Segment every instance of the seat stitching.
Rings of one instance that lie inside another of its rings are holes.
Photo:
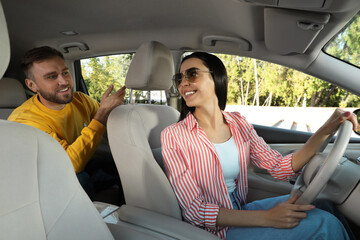
[[[128,115],[127,116],[127,122],[131,122],[132,116],[132,115],[136,114],[140,118],[142,123],[142,127],[144,127],[143,123],[143,119],[142,119],[140,114],[138,112],[136,108],[132,106],[130,110]],[[132,127],[130,127],[128,128],[129,132],[129,136],[131,144],[135,146],[139,146],[138,145],[135,140],[133,136],[134,136],[134,133],[132,131]]]
[[[36,159],[36,177],[38,184],[37,190],[38,192],[38,200],[40,211],[42,223],[44,231],[44,233],[46,229],[45,227],[44,218],[41,206],[40,197],[40,189],[39,172],[39,162],[38,158],[39,154],[39,136],[35,130],[33,128],[32,131],[34,133],[35,139],[36,148],[37,148],[35,159]]]
[[[58,217],[54,222],[52,226],[49,226],[47,233],[46,230],[45,226],[43,213],[41,208],[40,206],[41,213],[44,229],[45,233],[46,231],[46,236],[49,234],[54,227],[58,221],[65,211],[65,210],[75,196],[78,190],[77,188],[77,191],[75,191],[73,196],[69,199],[68,203],[64,206],[64,208]],[[40,201],[40,190],[39,174],[39,161],[37,160],[37,175],[38,183],[39,205],[41,204]],[[37,152],[36,152],[37,154],[36,159],[37,159],[39,150],[39,143],[38,139],[39,137],[34,130],[34,135],[38,136],[37,137],[36,140]]]
[[[147,125],[144,124],[145,120],[144,120],[142,115],[139,113],[137,108],[132,108],[131,110],[131,114],[129,114],[129,120],[130,118],[131,120],[131,116],[130,115],[136,113],[141,120],[141,125],[144,131],[145,136],[148,142],[149,140],[146,135],[146,130],[145,126]],[[132,141],[134,144],[134,145],[139,147],[136,143],[133,138],[134,134],[131,132],[130,136]],[[132,128],[129,128],[130,131],[132,131]],[[149,146],[150,148],[150,143]],[[147,108],[146,110],[148,110]]]
[[[75,191],[73,195],[69,200],[62,210],[60,214],[58,215],[57,219],[56,219],[51,227],[48,228],[50,229],[46,232],[46,236],[48,236],[57,223],[65,212],[65,211],[70,204],[73,200],[80,189],[79,186],[76,191]]]
[[[15,209],[10,210],[9,212],[5,212],[5,213],[0,215],[1,216],[5,216],[10,214],[21,210],[22,209],[34,204],[38,203],[38,201],[35,201],[28,203]]]

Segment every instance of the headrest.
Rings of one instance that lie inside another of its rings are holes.
[[[0,81],[0,108],[15,108],[19,106],[24,102],[27,100],[25,90],[23,86],[18,80],[10,78],[2,78]]]
[[[136,90],[166,90],[170,88],[172,84],[172,77],[174,73],[174,63],[172,55],[169,49],[165,46],[158,42],[153,41],[142,44],[137,51],[131,63],[126,77],[125,84],[126,87]]]
[[[5,16],[3,10],[1,3],[0,1],[0,54],[1,52],[0,61],[0,78],[2,77],[9,63],[10,57],[10,45],[8,33]]]

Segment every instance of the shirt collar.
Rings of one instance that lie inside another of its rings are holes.
[[[189,131],[193,130],[194,128],[198,128],[198,123],[196,119],[191,112],[189,112],[184,120],[184,122]],[[235,121],[229,112],[222,111],[222,113],[226,121],[229,125],[236,124]]]
[[[68,107],[69,104],[65,104],[64,108],[63,108],[59,110],[57,110],[51,109],[47,107],[41,103],[38,97],[38,94],[37,94],[32,97],[33,98],[33,102],[35,106],[36,106],[43,111],[46,112],[57,114],[61,114],[65,112]]]
[[[228,112],[222,111],[224,117],[226,121],[229,125],[232,124],[236,124],[236,123],[233,117],[232,118],[232,114]]]
[[[198,128],[198,123],[197,121],[191,112],[189,112],[184,120],[184,122],[189,131],[193,130],[194,128]]]

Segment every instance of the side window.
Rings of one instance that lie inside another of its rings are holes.
[[[130,53],[131,54],[122,54],[106,56],[102,56],[91,58],[83,59],[80,61],[82,74],[88,91],[90,96],[96,100],[100,101],[103,94],[110,85],[114,85],[114,89],[117,90],[125,84],[125,78],[134,54]],[[165,91],[139,91],[137,90],[131,91],[127,88],[124,104],[129,103],[131,97],[133,103],[139,103],[166,104],[166,98]]]
[[[324,50],[327,54],[340,59],[344,61],[352,64],[360,68],[360,42],[358,41],[359,37],[360,25],[360,11],[339,34],[333,39],[328,44]]]
[[[336,86],[314,77],[295,70],[290,68],[267,62],[240,56],[221,54],[214,54],[222,60],[227,70],[229,83],[228,88],[227,104],[226,111],[236,111],[245,116],[250,123],[255,124],[308,132],[315,132],[330,116],[337,107],[345,108],[352,112],[359,106],[360,98]]]

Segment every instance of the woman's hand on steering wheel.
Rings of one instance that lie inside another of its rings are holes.
[[[358,122],[357,121],[356,115],[348,111],[345,111],[341,109],[336,109],[332,115],[330,117],[323,125],[321,128],[324,134],[328,135],[333,134],[337,131],[340,125],[346,120],[348,120],[353,123],[353,130],[356,131],[357,129]]]

